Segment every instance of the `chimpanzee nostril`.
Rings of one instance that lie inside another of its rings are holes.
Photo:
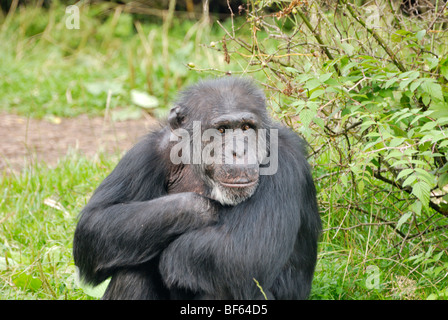
[[[257,181],[259,177],[259,169],[258,165],[221,165],[215,172],[215,178],[223,183],[228,184],[247,184],[252,183]]]

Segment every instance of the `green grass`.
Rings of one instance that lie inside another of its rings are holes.
[[[87,297],[75,284],[75,269],[72,256],[72,241],[78,215],[94,188],[118,160],[118,156],[99,156],[94,160],[85,158],[74,152],[61,159],[53,169],[42,163],[38,165],[31,165],[20,174],[4,175],[0,179],[0,190],[2,190],[2,199],[0,203],[0,299],[83,299]]]
[[[195,21],[184,19],[174,19],[164,33],[163,28],[165,22],[149,22],[134,20],[130,14],[118,11],[108,16],[106,14],[107,5],[87,6],[80,7],[80,29],[66,29],[65,7],[56,5],[49,11],[40,7],[17,8],[11,19],[0,17],[1,28],[0,69],[0,109],[41,118],[50,115],[70,117],[83,113],[100,116],[104,111],[107,94],[110,89],[112,94],[111,108],[133,108],[130,92],[134,89],[147,92],[157,98],[161,110],[166,110],[180,88],[195,81],[203,75],[190,70],[186,65],[191,62],[200,68],[224,67],[224,61],[221,54],[200,46],[196,43],[209,44],[212,38],[219,39],[224,33],[218,26],[209,29]]]

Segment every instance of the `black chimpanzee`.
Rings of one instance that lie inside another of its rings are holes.
[[[321,224],[316,201],[316,192],[304,152],[303,142],[294,132],[270,119],[266,110],[264,94],[250,80],[234,77],[203,81],[184,91],[169,115],[167,125],[148,135],[126,154],[109,176],[102,182],[82,212],[74,237],[74,259],[84,281],[95,285],[112,277],[103,299],[263,299],[263,292],[271,299],[306,299],[309,294],[317,257],[317,245]]]

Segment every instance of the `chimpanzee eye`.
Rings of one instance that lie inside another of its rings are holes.
[[[225,128],[223,127],[219,127],[218,130],[219,133],[224,134],[225,132]]]

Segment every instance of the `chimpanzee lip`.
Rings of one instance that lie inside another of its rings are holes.
[[[253,180],[255,181],[243,182],[224,182],[220,181],[220,184],[224,186],[224,187],[233,188],[245,188],[253,186],[257,184],[258,180]]]

